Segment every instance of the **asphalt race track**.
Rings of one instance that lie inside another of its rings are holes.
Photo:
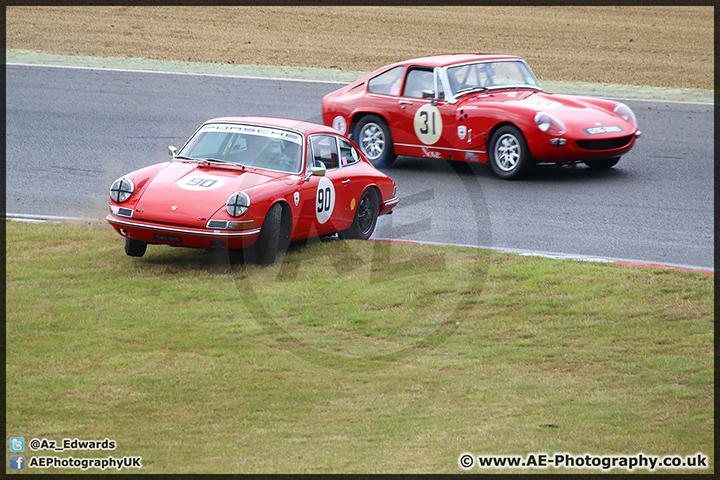
[[[387,172],[397,183],[400,203],[394,214],[380,219],[375,238],[478,246],[637,261],[710,269],[714,269],[714,105],[636,100],[623,100],[635,111],[643,134],[633,150],[610,171],[596,172],[582,166],[575,168],[539,167],[531,180],[501,181],[484,165],[400,157]],[[105,219],[109,187],[113,180],[132,170],[168,159],[167,145],[181,146],[203,120],[224,115],[269,115],[321,122],[320,100],[324,94],[339,88],[339,84],[31,66],[6,65],[6,213]],[[118,236],[118,251],[123,249]]]

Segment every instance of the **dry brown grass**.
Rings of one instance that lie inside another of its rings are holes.
[[[515,54],[526,57],[540,79],[684,88],[714,89],[714,40],[713,7],[629,7],[621,6],[585,7],[462,7],[458,6],[406,7],[313,7],[307,6],[197,7],[113,7],[8,7],[6,11],[7,48],[71,55],[134,57],[164,60],[334,68],[355,71],[369,71],[388,63],[429,54],[453,52],[486,52]]]

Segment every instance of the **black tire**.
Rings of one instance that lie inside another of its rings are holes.
[[[491,137],[488,148],[488,152],[489,162],[494,173],[498,176],[504,179],[515,179],[523,177],[532,170],[534,163],[523,135],[518,128],[511,125],[505,125],[496,130]]]
[[[358,203],[352,225],[347,229],[339,233],[339,236],[344,239],[356,239],[367,240],[373,233],[376,225],[379,211],[379,200],[376,191],[372,188],[368,188],[362,194]]]
[[[353,132],[353,139],[363,152],[369,161],[377,168],[382,168],[390,166],[397,157],[394,153],[393,143],[390,130],[385,120],[378,116],[374,115],[366,115],[359,120],[356,125]]]
[[[261,265],[269,265],[274,263],[279,252],[284,252],[288,247],[290,235],[290,229],[287,225],[283,225],[282,205],[276,202],[269,210],[263,222],[260,234],[256,242],[252,247],[254,255],[253,255],[255,262]]]
[[[621,157],[613,157],[615,158],[610,158],[594,160],[586,160],[583,162],[592,169],[603,170],[609,169],[615,166],[619,161]]]
[[[125,252],[128,256],[141,257],[145,254],[147,247],[147,243],[129,238],[125,236],[124,248]]]

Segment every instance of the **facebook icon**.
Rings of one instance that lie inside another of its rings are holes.
[[[24,455],[10,455],[10,469],[13,470],[24,470]]]

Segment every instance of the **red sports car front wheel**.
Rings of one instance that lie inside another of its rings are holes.
[[[506,179],[511,179],[520,178],[531,170],[533,163],[525,139],[520,130],[511,125],[505,125],[495,131],[491,137],[488,150],[489,162],[494,173],[500,177]]]

